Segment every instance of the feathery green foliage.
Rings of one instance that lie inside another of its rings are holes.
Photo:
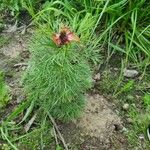
[[[27,71],[25,78],[25,88],[28,94],[28,98],[35,102],[35,104],[43,108],[45,112],[48,111],[52,114],[53,117],[66,120],[69,120],[78,116],[79,116],[80,112],[84,105],[84,94],[87,89],[91,86],[91,72],[88,63],[85,58],[84,51],[80,45],[76,43],[72,43],[64,46],[58,47],[52,42],[51,38],[52,32],[46,32],[50,35],[42,34],[38,32],[37,36],[32,40],[33,42],[30,49],[31,51],[31,56],[30,65]]]

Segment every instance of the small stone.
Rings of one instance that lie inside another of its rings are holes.
[[[124,127],[122,128],[122,132],[128,132],[128,129]]]
[[[124,76],[129,78],[133,78],[137,76],[138,75],[138,71],[134,70],[132,70],[124,69]]]
[[[139,134],[139,138],[141,141],[145,141],[143,140],[145,139],[143,134],[141,134],[140,136]]]
[[[129,108],[129,104],[127,103],[126,102],[123,106],[123,110],[128,110]]]
[[[100,73],[98,73],[94,76],[94,80],[98,81],[99,79],[100,81]]]

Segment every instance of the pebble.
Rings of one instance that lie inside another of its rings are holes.
[[[99,79],[100,81],[100,73],[98,73],[94,76],[94,80],[98,81]]]
[[[141,134],[140,136],[139,134],[139,139],[142,141],[145,139],[143,134]]]
[[[123,106],[123,110],[128,110],[129,108],[129,104],[127,103],[126,102]]]
[[[128,132],[128,129],[124,127],[122,128],[122,132]]]
[[[129,78],[133,78],[137,76],[138,75],[138,71],[134,70],[132,70],[124,69],[124,76]]]

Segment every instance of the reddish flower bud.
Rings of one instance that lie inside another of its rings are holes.
[[[52,39],[55,44],[59,46],[61,45],[65,45],[73,41],[79,42],[78,41],[80,40],[78,36],[77,36],[72,32],[71,32],[69,28],[65,27],[63,27],[60,31],[60,33],[57,33],[53,34]]]

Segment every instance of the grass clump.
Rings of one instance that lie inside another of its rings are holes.
[[[2,0],[0,3],[1,6],[0,11],[5,13],[8,12],[13,16],[15,17],[19,17],[18,16],[21,12],[26,10],[28,11],[30,15],[34,15],[34,11],[37,6],[37,3],[39,3],[39,1],[31,0],[33,1],[29,0]]]
[[[19,149],[23,149],[34,150],[42,148],[45,149],[50,149],[50,143],[52,142],[53,138],[51,134],[51,130],[50,129],[52,128],[48,129],[46,127],[43,129],[35,129],[32,131],[28,133],[27,134],[26,136],[20,139],[18,143],[18,147]],[[48,135],[50,136],[47,136]]]
[[[87,89],[91,87],[91,72],[87,60],[85,59],[84,50],[80,47],[78,42],[72,42],[67,44],[57,45],[51,39],[52,35],[51,31],[48,36],[46,34],[42,34],[38,33],[37,37],[34,39],[30,49],[31,51],[31,59],[29,63],[30,65],[25,76],[25,83],[24,81],[26,91],[28,94],[28,99],[32,99],[35,105],[41,108],[46,112],[48,111],[55,118],[65,120],[69,120],[78,117],[85,104],[85,99],[84,95]]]
[[[0,71],[0,108],[4,107],[4,105],[5,107],[8,102],[10,98],[9,94],[8,93],[8,88],[5,83],[4,80],[4,76],[3,72]]]
[[[8,44],[9,42],[9,37],[7,37],[1,36],[0,39],[0,48],[3,47],[3,46]]]
[[[147,136],[147,132],[146,132],[148,127],[150,123],[150,118],[149,113],[150,113],[149,109],[150,105],[147,102],[148,100],[149,102],[149,97],[147,100],[147,94],[147,93],[144,94],[144,98],[142,99],[144,102],[144,107],[143,105],[142,109],[137,108],[137,106],[136,105],[132,105],[132,106],[129,111],[128,114],[128,116],[132,119],[132,123],[129,127],[129,130],[127,134],[129,143],[133,146],[137,146],[141,147],[142,146],[143,148],[147,148],[149,149],[150,147],[149,142]],[[144,138],[144,142],[142,144],[142,139],[139,138],[142,137]],[[145,97],[146,95],[146,100],[146,104],[145,101]]]

